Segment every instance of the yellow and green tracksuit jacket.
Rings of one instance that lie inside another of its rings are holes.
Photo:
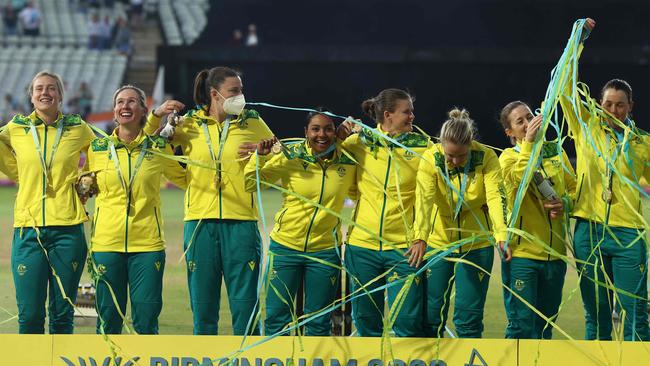
[[[521,202],[518,217],[514,221],[510,216],[510,221],[514,227],[527,233],[548,245],[554,251],[562,255],[566,255],[566,232],[565,221],[563,215],[552,220],[548,212],[543,206],[544,200],[531,180]],[[543,176],[551,181],[558,198],[567,199],[571,204],[575,191],[576,183],[574,171],[568,158],[563,150],[558,151],[558,144],[549,141],[542,146],[541,157],[541,164],[538,170]],[[514,148],[505,149],[499,157],[507,194],[509,211],[511,212],[514,201],[533,149],[533,144],[523,140]],[[541,260],[555,260],[560,258],[549,253],[549,249],[522,236],[513,235],[509,243],[513,257]],[[565,211],[571,208],[565,206]]]
[[[392,138],[408,148],[408,150],[398,146],[376,135],[377,134],[387,135],[379,125],[373,130],[363,129],[361,133],[352,135],[343,142],[343,148],[351,153],[357,161],[356,182],[359,196],[354,214],[355,226],[350,228],[346,242],[351,245],[373,250],[389,250],[408,247],[413,239],[413,227],[416,179],[420,157],[431,144],[428,137],[416,132],[403,133]]]
[[[95,135],[88,125],[77,115],[60,115],[52,125],[46,125],[34,112],[28,116],[16,115],[5,127],[0,135],[0,141],[14,150],[16,161],[19,186],[14,209],[14,227],[68,226],[78,224],[87,220],[86,212],[76,192],[75,185],[78,178],[80,153],[85,152]],[[43,159],[49,167],[46,176],[30,127],[33,123]],[[61,136],[52,161],[52,154],[59,126],[61,126]]]
[[[129,143],[125,143],[118,139],[115,130],[112,136],[93,140],[88,153],[88,169],[96,173],[96,179],[99,190],[95,203],[91,241],[91,250],[98,252],[142,252],[159,251],[164,249],[164,238],[160,194],[161,178],[163,174],[176,185],[182,188],[186,188],[185,171],[176,161],[162,157],[156,153],[173,155],[173,151],[164,138],[147,136],[142,131],[136,139]],[[123,188],[110,146],[111,142],[114,144],[121,174],[128,190]],[[132,178],[131,190],[127,187]],[[146,147],[141,157],[141,152]]]
[[[416,218],[416,239],[425,240],[430,247],[443,248],[456,241],[477,236],[476,240],[463,245],[454,251],[459,252],[487,247],[491,244],[485,234],[492,235],[496,241],[505,241],[507,237],[507,201],[498,158],[492,149],[476,141],[472,141],[467,161],[464,166],[453,168],[447,164],[442,145],[438,143],[424,153],[424,158],[420,164],[417,177],[417,198],[415,206]],[[460,193],[463,203],[456,218],[454,217]],[[449,187],[445,178],[447,177],[455,189]],[[464,191],[460,188],[464,180]]]
[[[340,214],[346,197],[354,195],[354,186],[356,178],[356,163],[336,149],[332,159],[326,159],[321,162],[315,157],[307,142],[288,145],[283,153],[275,155],[265,163],[262,159],[256,164],[256,154],[251,158],[245,169],[246,192],[256,192],[256,166],[259,166],[259,176],[261,181],[272,183],[280,180],[283,188]],[[291,194],[283,193],[283,206],[275,216],[275,224],[270,236],[276,242],[294,250],[309,252],[319,251],[333,248],[341,243],[340,219],[333,215]],[[262,183],[260,188],[267,188]]]
[[[624,121],[627,126],[622,132],[616,132],[597,115],[590,113],[582,99],[577,96],[573,102],[578,108],[574,107],[570,98],[572,85],[577,81],[570,79],[560,102],[569,130],[569,136],[575,140],[577,159],[577,179],[576,198],[572,216],[605,224],[610,226],[645,229],[647,225],[643,219],[642,200],[638,188],[627,183],[633,182],[638,186],[642,178],[650,182],[650,137],[648,133],[635,127],[631,120]],[[615,161],[614,165],[619,174],[613,172],[611,185],[612,199],[609,203],[602,198],[604,189],[609,185],[607,177],[606,160]],[[574,75],[570,68],[567,72],[569,79]]]
[[[184,122],[177,127],[171,145],[181,145],[184,154],[192,161],[207,166],[216,166],[219,171],[188,163],[186,172],[188,186],[185,197],[185,221],[203,219],[257,220],[257,207],[254,194],[245,191],[244,170],[248,158],[242,159],[238,156],[239,145],[246,142],[256,143],[263,139],[271,138],[273,134],[256,111],[246,109],[232,120],[228,129],[221,159],[217,164],[213,162],[207,143],[203,125],[207,126],[214,155],[217,159],[221,137],[224,132],[225,121],[216,121],[206,113],[207,106],[186,113]],[[160,119],[150,113],[145,129],[146,133],[152,134],[160,125]]]

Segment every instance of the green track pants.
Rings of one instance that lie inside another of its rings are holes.
[[[232,318],[233,333],[237,335],[250,334],[259,334],[257,326],[249,322],[256,307],[261,239],[256,221],[206,219],[185,222],[184,233],[184,246],[186,253],[187,274],[194,325],[194,335],[217,335],[218,329],[222,276],[225,281]]]
[[[443,337],[449,309],[452,287],[456,284],[455,306],[453,320],[458,338],[480,338],[483,330],[483,314],[490,276],[477,268],[468,264],[451,262],[442,258],[436,262],[432,264],[426,275],[427,293],[425,298],[426,310],[425,332],[428,337]],[[489,273],[491,272],[494,256],[494,247],[485,247],[487,248],[476,249],[463,253],[449,253],[448,258],[462,258],[479,266]]]
[[[162,284],[165,262],[165,255],[164,251],[132,253],[106,252],[93,252],[92,257],[99,273],[99,279],[96,285],[97,293],[96,300],[99,317],[97,323],[97,334],[105,333],[110,334],[121,334],[124,321],[121,314],[126,314],[127,296],[131,303],[131,314],[134,330],[139,334],[158,334],[158,317],[162,308]]]
[[[12,255],[12,270],[16,292],[18,310],[19,334],[44,334],[45,310],[45,303],[49,293],[48,313],[50,334],[73,334],[74,304],[76,299],[77,289],[87,254],[87,249],[83,224],[68,226],[50,226],[38,228],[38,232],[33,228],[14,228]]]
[[[509,263],[502,262],[502,282],[534,308],[552,321],[556,323],[558,310],[562,299],[562,291],[567,267],[565,262],[558,260],[545,261],[514,257]],[[509,292],[504,289],[504,300],[508,322],[505,337],[509,339],[552,339],[552,327],[530,307]]]
[[[307,315],[316,313],[334,303],[340,278],[340,269],[341,261],[335,248],[313,252],[296,251],[271,240],[270,251],[273,255],[272,267],[269,268],[270,284],[267,290],[266,305],[265,334],[270,335],[278,333],[288,324],[292,321],[292,314],[295,314],[295,298],[300,283],[304,281],[304,314]],[[308,321],[305,325],[305,336],[327,336],[331,334],[331,312]]]
[[[607,227],[599,223],[578,219],[575,228],[574,239],[575,258],[588,264],[577,263],[580,277],[580,287],[585,310],[586,324],[585,340],[612,340],[612,312],[615,308],[623,320],[625,340],[648,340],[647,287],[647,251],[644,231],[631,228]],[[615,295],[603,285],[612,280],[614,288],[634,295],[634,297],[617,291]]]
[[[389,285],[386,290],[389,307],[394,307],[398,295],[404,286],[404,282],[391,286],[391,284],[417,272],[416,268],[409,266],[403,254],[396,250],[378,251],[359,247],[352,245],[346,245],[345,264],[350,276],[349,282],[351,289],[355,293],[365,286],[358,294],[368,292],[385,285]],[[353,298],[351,302],[352,306],[352,317],[359,336],[367,337],[382,337],[384,313],[384,291],[377,291],[370,294]],[[420,277],[416,277],[406,293],[392,328],[398,337],[419,337],[423,336],[422,323],[422,305],[423,287]]]

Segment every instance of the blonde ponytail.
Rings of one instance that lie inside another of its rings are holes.
[[[439,136],[441,143],[450,142],[459,145],[470,145],[474,138],[475,130],[474,121],[471,119],[467,110],[455,108],[448,112],[449,118],[444,123],[441,129]]]

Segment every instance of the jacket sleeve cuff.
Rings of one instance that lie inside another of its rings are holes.
[[[419,230],[417,230],[415,231],[414,240],[421,240],[427,242],[428,236],[429,238],[429,233],[424,232],[426,231]]]
[[[494,233],[494,237],[497,242],[505,242],[507,239],[507,232],[506,230],[502,230]]]
[[[532,153],[533,148],[534,144],[524,140],[521,144],[521,152],[522,154],[526,154],[530,156]]]

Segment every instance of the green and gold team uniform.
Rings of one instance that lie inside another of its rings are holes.
[[[453,321],[459,338],[480,338],[483,330],[483,313],[490,275],[494,256],[492,241],[500,242],[506,240],[507,230],[506,218],[507,214],[505,191],[497,156],[490,148],[473,140],[469,148],[468,157],[463,166],[453,167],[447,163],[442,145],[436,144],[424,153],[417,175],[417,198],[415,207],[416,239],[427,241],[431,253],[437,254],[446,253],[429,267],[426,276],[427,287],[425,332],[428,336],[443,337],[450,302],[451,288],[456,282],[456,294]],[[450,261],[445,258],[459,259],[470,262],[475,265]]]
[[[513,235],[509,242],[513,259],[508,263],[502,263],[502,276],[504,284],[530,304],[531,308],[506,290],[504,292],[504,301],[508,318],[506,338],[525,339],[551,339],[553,327],[535,313],[534,308],[555,322],[562,297],[562,292],[566,270],[566,263],[562,259],[566,254],[568,244],[565,214],[553,219],[544,207],[544,198],[531,180],[522,199],[517,219],[510,218],[515,228],[524,232],[529,236]],[[575,175],[566,153],[554,142],[545,142],[540,153],[539,167],[534,170],[550,181],[557,196],[565,202],[565,211],[570,211],[576,184]],[[519,187],[529,163],[534,144],[523,141],[513,148],[505,149],[499,157],[508,199],[509,210],[511,210]]]
[[[341,220],[325,210],[341,214],[346,196],[354,196],[354,183],[356,179],[356,164],[339,150],[334,150],[331,158],[318,159],[306,141],[289,145],[283,153],[275,155],[269,161],[259,160],[255,154],[247,164],[245,171],[247,192],[256,192],[257,171],[260,181],[272,183],[279,181],[281,187],[305,199],[287,193],[283,194],[283,204],[275,217],[275,222],[271,237],[270,251],[273,255],[270,271],[270,287],[267,291],[265,329],[267,335],[276,334],[291,322],[293,309],[288,305],[294,303],[299,284],[304,281],[304,314],[313,314],[334,303],[339,282],[341,259],[339,253],[341,241]],[[331,334],[330,313],[309,321],[305,326],[305,336],[326,336]],[[324,209],[312,203],[320,204]]]
[[[234,335],[243,335],[246,331],[257,300],[257,294],[261,241],[257,223],[257,209],[254,194],[245,191],[244,170],[247,161],[238,156],[239,146],[246,142],[256,143],[263,139],[272,137],[272,133],[256,111],[244,109],[239,116],[229,116],[226,121],[217,121],[206,113],[207,105],[186,113],[183,123],[177,127],[171,143],[182,148],[183,152],[193,163],[188,164],[186,173],[187,185],[184,205],[185,213],[184,244],[191,304],[192,308],[195,334],[217,334],[219,315],[221,281],[225,280],[232,317]],[[150,114],[144,132],[152,133],[160,126],[160,119]],[[255,333],[259,332],[250,324],[250,332]]]
[[[49,294],[49,333],[73,333],[74,303],[87,252],[83,224],[88,218],[75,189],[75,184],[78,178],[80,157],[95,137],[89,126],[77,115],[59,115],[55,122],[46,125],[34,112],[28,116],[16,115],[4,128],[0,134],[0,142],[14,151],[17,171],[18,190],[14,210],[14,231],[12,249],[12,267],[18,307],[19,333],[44,333],[45,310],[44,305]]]
[[[350,282],[352,291],[369,291],[387,284],[388,305],[392,307],[404,283],[390,286],[392,282],[406,279],[418,271],[416,267],[410,267],[403,253],[410,245],[414,236],[413,229],[416,177],[421,154],[432,144],[427,136],[413,132],[403,133],[391,137],[407,149],[388,141],[379,135],[386,135],[379,124],[375,130],[364,129],[361,133],[350,136],[343,142],[343,148],[351,152],[358,162],[356,181],[359,196],[354,214],[355,225],[349,230],[345,251],[345,266],[351,277]],[[383,291],[377,291],[369,295],[352,299],[352,314],[355,325],[360,336],[381,336],[383,331],[384,299]],[[397,336],[422,336],[422,305],[423,287],[419,276],[414,278],[396,316],[393,328]]]
[[[139,334],[158,334],[158,316],[162,308],[162,283],[165,261],[165,245],[161,209],[160,190],[162,174],[182,189],[186,187],[185,170],[175,161],[164,157],[160,154],[173,155],[173,151],[164,138],[147,136],[142,132],[131,142],[124,142],[117,138],[117,128],[112,136],[93,140],[88,154],[88,169],[95,173],[99,192],[95,202],[91,240],[91,254],[98,279],[96,284],[98,314],[97,333],[120,334],[123,326],[122,314],[126,314],[127,297],[131,304],[131,314],[135,331]]]
[[[576,81],[571,79],[560,101],[569,130],[569,136],[575,140],[577,159],[576,175],[577,181],[575,206],[571,215],[577,219],[574,231],[574,248],[576,258],[587,264],[578,263],[581,292],[585,309],[586,327],[585,339],[611,340],[613,303],[611,291],[595,283],[611,280],[616,288],[635,295],[635,297],[617,292],[616,311],[624,318],[624,340],[650,340],[647,309],[647,245],[646,241],[647,223],[643,217],[642,194],[639,184],[642,178],[650,183],[650,137],[646,132],[636,128],[630,119],[622,122],[627,126],[620,131],[613,129],[598,115],[591,113],[582,99],[570,100],[571,90]],[[573,69],[568,69],[566,75],[574,76]]]

